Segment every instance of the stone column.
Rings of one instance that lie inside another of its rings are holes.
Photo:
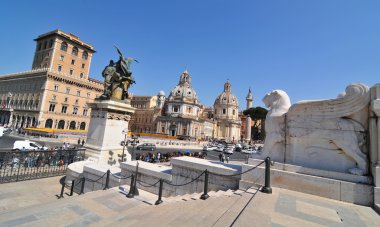
[[[246,121],[246,138],[245,138],[248,143],[251,139],[251,119],[249,115],[248,114]],[[250,88],[248,94],[246,98],[247,102],[247,109],[253,108],[252,107],[252,102],[253,100]]]

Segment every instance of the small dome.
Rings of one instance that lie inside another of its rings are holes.
[[[161,90],[161,91],[158,92],[158,96],[165,96],[165,92]]]
[[[224,90],[216,99],[214,103],[214,106],[223,105],[236,106],[236,107],[238,106],[238,102],[236,97],[231,91],[231,85],[228,79],[227,81],[224,85]]]
[[[173,88],[168,98],[170,100],[176,100],[178,99],[183,100],[185,99],[193,103],[198,103],[198,98],[196,93],[194,89],[192,88],[191,83],[191,77],[187,71],[186,69],[181,75],[180,78],[178,85]]]

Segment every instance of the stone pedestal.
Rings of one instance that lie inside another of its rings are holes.
[[[97,159],[100,164],[119,165],[123,148],[120,144],[124,139],[125,135],[123,134],[123,130],[128,128],[128,123],[136,108],[131,107],[129,99],[125,101],[101,100],[96,99],[93,103],[88,104],[91,109],[91,118],[87,138],[87,142],[85,146],[86,150],[86,157],[91,157]],[[125,147],[124,155],[126,154],[124,161],[131,161],[131,155],[127,152],[127,147]]]

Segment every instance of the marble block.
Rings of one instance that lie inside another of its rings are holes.
[[[119,154],[121,156],[123,148],[119,143],[124,140],[125,135],[123,134],[123,130],[128,129],[128,123],[135,110],[127,101],[127,103],[119,101],[109,100],[95,100],[94,102],[88,104],[91,109],[91,118],[87,138],[87,142],[85,146],[86,150],[86,156],[96,158],[100,163],[112,165],[115,164],[119,164],[121,158],[117,158]],[[125,160],[131,160],[131,157],[126,148],[124,154],[128,155]],[[113,154],[116,158],[112,159]]]

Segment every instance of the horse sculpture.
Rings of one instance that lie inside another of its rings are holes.
[[[265,122],[266,137],[264,147],[264,151],[276,157],[285,160],[287,157],[297,163],[303,163],[315,168],[325,165],[321,160],[331,161],[333,159],[340,159],[335,162],[337,166],[348,167],[348,172],[352,174],[361,175],[366,175],[368,172],[368,161],[366,153],[365,128],[367,116],[365,111],[368,106],[369,100],[369,88],[361,84],[353,84],[347,87],[346,92],[337,99],[314,101],[305,101],[297,103],[291,106],[289,96],[283,91],[279,90],[275,90],[267,94],[263,99],[264,104],[270,109],[267,115]],[[322,167],[327,170],[338,168],[330,164],[331,165]],[[313,163],[313,159],[318,160]]]

